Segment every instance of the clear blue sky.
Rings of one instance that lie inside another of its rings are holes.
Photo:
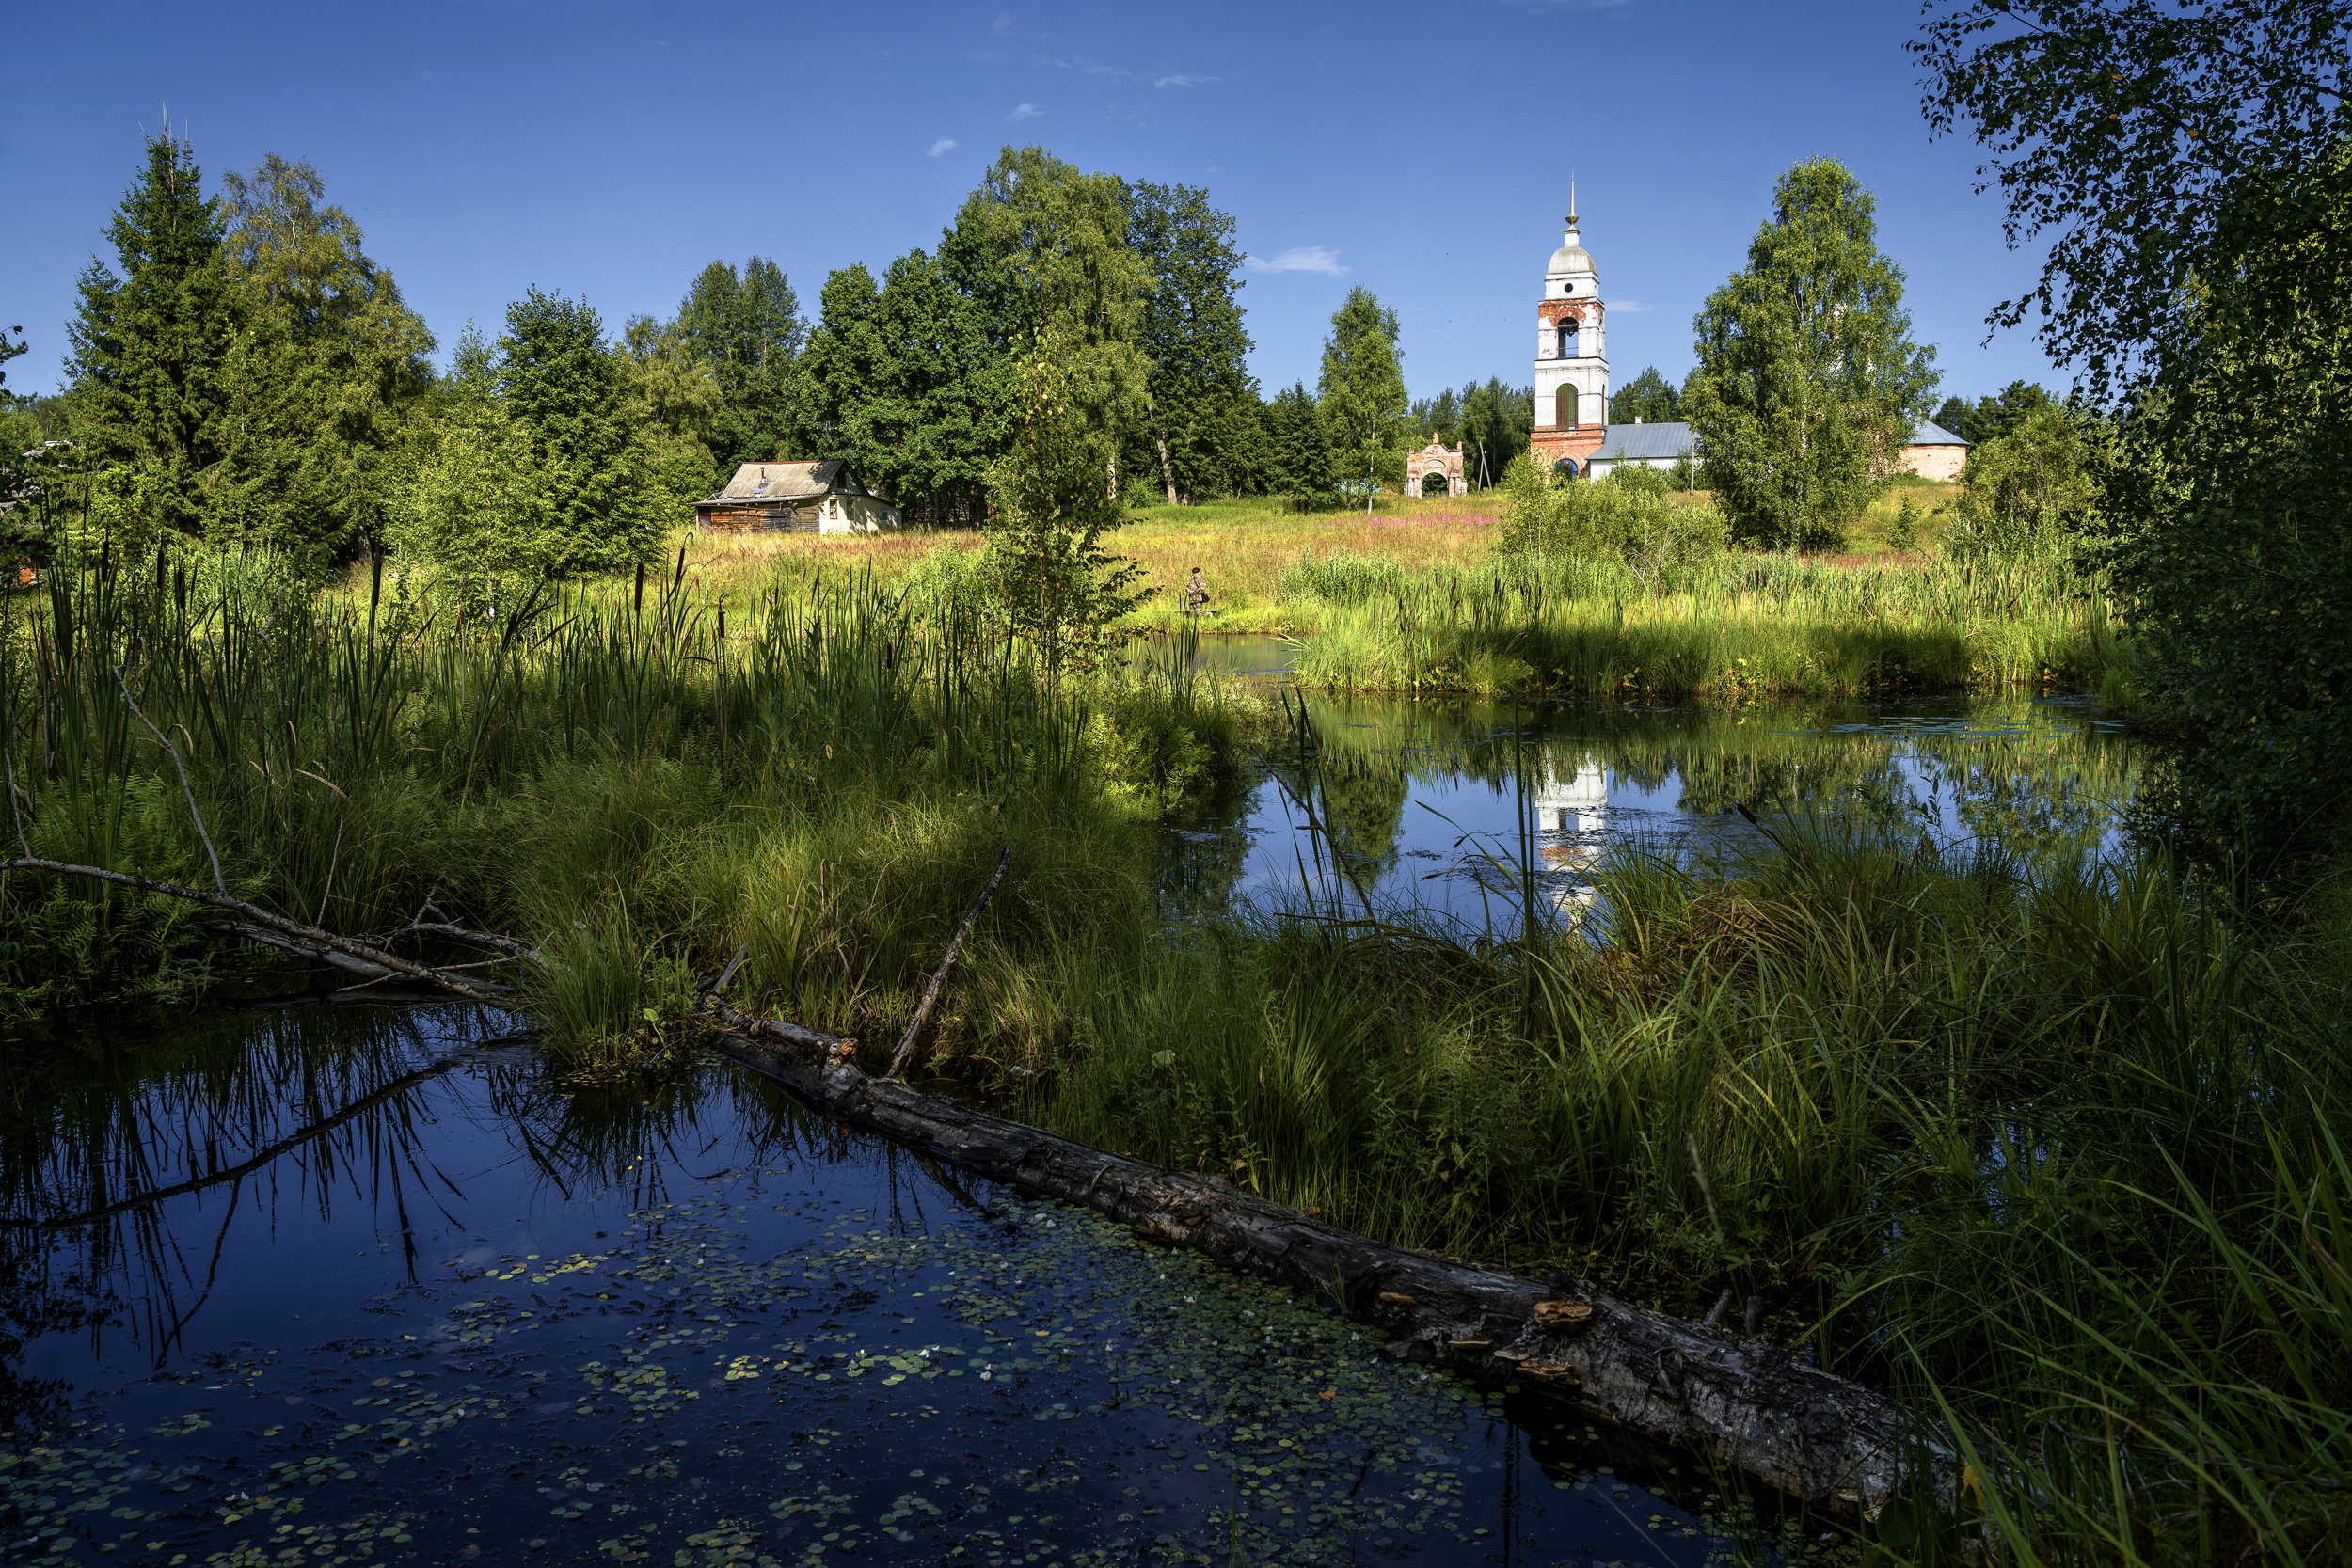
[[[1779,172],[1807,155],[1843,159],[1878,196],[1882,245],[1905,267],[1916,337],[1937,346],[1945,391],[1974,397],[2017,379],[2061,380],[2022,332],[1979,346],[1987,307],[2030,279],[2035,259],[2004,248],[1996,199],[1970,194],[1973,147],[1928,139],[1904,44],[1917,15],[1904,3],[1464,0],[1451,6],[1215,4],[1037,7],[645,3],[164,6],[86,2],[14,12],[0,124],[0,325],[24,324],[34,352],[8,367],[11,390],[41,390],[56,381],[74,281],[165,113],[192,137],[209,179],[273,153],[312,162],[448,350],[469,316],[492,328],[527,284],[588,298],[614,329],[632,312],[671,313],[691,275],[711,259],[777,258],[812,315],[828,271],[930,246],[1001,144],[1033,141],[1087,168],[1209,188],[1255,261],[1243,297],[1265,389],[1313,377],[1328,316],[1350,283],[1365,283],[1402,316],[1407,381],[1417,396],[1472,378],[1531,379],[1534,309],[1575,171],[1585,241],[1599,268],[1616,381],[1653,362],[1677,381],[1692,362],[1690,321],[1707,293],[1740,265]]]

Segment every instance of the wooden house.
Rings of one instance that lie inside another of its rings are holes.
[[[842,458],[826,460],[745,463],[722,490],[695,504],[697,527],[703,532],[793,531],[829,534],[875,532],[902,527],[901,511],[863,484]]]

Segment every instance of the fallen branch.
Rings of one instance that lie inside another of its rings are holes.
[[[737,1031],[715,1037],[721,1053],[787,1086],[836,1118],[883,1133],[925,1155],[1022,1190],[1096,1209],[1151,1242],[1192,1247],[1226,1263],[1317,1294],[1394,1332],[1387,1354],[1509,1379],[1646,1437],[1695,1452],[1817,1506],[1871,1516],[1887,1498],[1910,1490],[1923,1438],[1918,1420],[1879,1394],[1820,1371],[1776,1346],[1632,1307],[1579,1281],[1561,1288],[1426,1253],[1381,1244],[1221,1181],[1118,1156],[859,1070],[855,1041],[776,1020],[755,1019],[715,1002],[706,1006]],[[1950,1498],[1958,1463],[1946,1447],[1927,1447],[1936,1491]]]
[[[442,969],[408,960],[377,946],[296,922],[224,893],[212,893],[119,871],[24,855],[0,860],[0,872],[27,871],[80,878],[178,898],[224,911],[240,918],[234,921],[207,923],[208,928],[221,929],[257,942],[305,956],[368,977],[405,975],[471,1000],[498,1006],[513,994],[510,987],[479,981]]]
[[[976,923],[1005,877],[1009,864],[1010,849],[1009,845],[1003,848],[996,870],[961,924],[932,977],[883,1077],[896,1080],[901,1076],[920,1031],[926,1023],[949,972]]]

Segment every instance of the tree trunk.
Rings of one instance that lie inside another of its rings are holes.
[[[1155,405],[1147,404],[1150,413],[1150,419],[1163,472],[1165,493],[1168,503],[1172,506],[1178,503],[1178,492],[1173,479],[1172,467],[1163,425],[1157,414]]]
[[[1320,1295],[1345,1313],[1393,1332],[1387,1354],[1515,1381],[1594,1417],[1717,1461],[1814,1505],[1869,1515],[1893,1495],[1911,1492],[1918,1455],[1926,1451],[1937,1494],[1950,1498],[1958,1466],[1947,1448],[1928,1445],[1916,1420],[1876,1393],[1818,1370],[1772,1344],[1634,1307],[1579,1281],[1563,1289],[1436,1255],[1375,1243],[1223,1182],[1120,1157],[861,1071],[854,1042],[779,1021],[755,1019],[712,1003],[736,1031],[716,1037],[721,1053],[790,1088],[835,1117],[888,1135],[922,1154],[1039,1195],[1094,1208],[1152,1243],[1194,1247],[1228,1264]]]

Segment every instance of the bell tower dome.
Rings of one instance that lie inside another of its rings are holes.
[[[1579,474],[1602,443],[1608,420],[1609,372],[1605,350],[1605,309],[1598,293],[1597,268],[1590,254],[1582,246],[1572,196],[1563,244],[1549,259],[1537,309],[1538,331],[1534,380],[1536,406],[1531,455],[1555,470],[1564,463]]]

